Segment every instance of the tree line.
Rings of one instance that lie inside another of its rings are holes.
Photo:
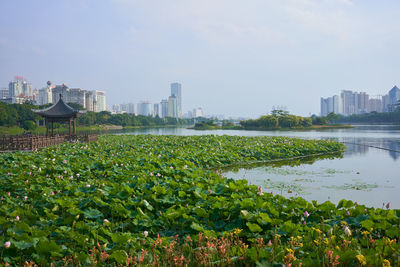
[[[267,129],[288,128],[293,128],[308,127],[312,126],[312,118],[303,117],[290,114],[286,111],[280,110],[273,110],[270,115],[264,115],[257,119],[251,119],[239,122],[241,126],[246,129]]]
[[[399,124],[400,124],[400,107],[398,107],[395,111],[391,112],[384,112],[380,113],[376,112],[372,112],[363,114],[355,114],[347,116],[339,115],[336,121],[340,123],[373,123],[371,124],[378,123]]]
[[[88,111],[78,119],[78,124],[90,126],[93,125],[107,124],[123,126],[157,126],[178,125],[182,125],[192,123],[193,120],[168,117],[164,118],[130,114],[112,114],[108,111],[96,112],[92,112]],[[51,104],[39,106],[32,105],[27,103],[23,104],[9,104],[0,102],[0,126],[10,127],[17,126],[29,130],[36,128],[36,122],[42,120],[42,117],[34,113],[32,110],[45,108],[51,106]],[[73,104],[75,103],[69,103],[67,104],[74,108],[78,108],[80,107]]]

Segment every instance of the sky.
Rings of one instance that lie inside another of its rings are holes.
[[[371,95],[383,95],[396,84],[400,85],[400,1],[393,0],[171,0],[0,0],[0,87],[6,87],[15,75],[20,75],[33,84],[34,88],[41,89],[49,79],[54,84],[66,84],[72,88],[107,91],[107,105],[119,103],[136,103],[147,100],[156,103],[170,95],[170,83],[179,81],[182,85],[182,103],[184,112],[195,107],[202,107],[206,114],[224,114],[228,116],[255,117],[269,113],[274,106],[284,106],[291,113],[305,116],[320,113],[320,98],[339,94],[341,90],[365,91]]]

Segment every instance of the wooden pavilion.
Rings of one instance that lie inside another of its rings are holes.
[[[60,93],[60,97],[58,102],[48,108],[40,110],[32,110],[37,114],[45,118],[46,132],[46,136],[50,135],[49,134],[49,124],[51,124],[51,136],[54,136],[54,122],[69,122],[69,137],[76,137],[76,119],[84,113],[83,111],[76,110],[65,103],[62,99],[62,95]],[[71,130],[72,127],[72,132]]]

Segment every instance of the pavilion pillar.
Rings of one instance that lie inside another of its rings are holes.
[[[69,138],[71,138],[71,119],[69,119]]]
[[[49,135],[49,131],[48,127],[49,127],[48,123],[48,119],[46,117],[45,120],[46,131],[46,135],[47,137]]]
[[[73,133],[75,137],[76,135],[76,118],[74,118],[73,121]]]
[[[52,128],[51,132],[51,136],[54,136],[54,121],[51,121],[51,128]]]

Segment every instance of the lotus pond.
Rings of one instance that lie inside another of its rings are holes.
[[[306,201],[302,198],[290,198],[263,192],[262,188],[250,184],[245,180],[228,179],[222,175],[220,169],[232,165],[316,155],[339,156],[344,149],[344,145],[328,140],[305,140],[283,137],[189,136],[102,136],[97,143],[83,144],[66,144],[34,152],[7,153],[0,155],[0,248],[0,265],[40,265],[74,266],[157,265],[193,266],[206,265],[269,265],[274,264],[292,266],[326,266],[399,265],[400,210],[370,208],[344,199],[336,205],[329,202]]]

